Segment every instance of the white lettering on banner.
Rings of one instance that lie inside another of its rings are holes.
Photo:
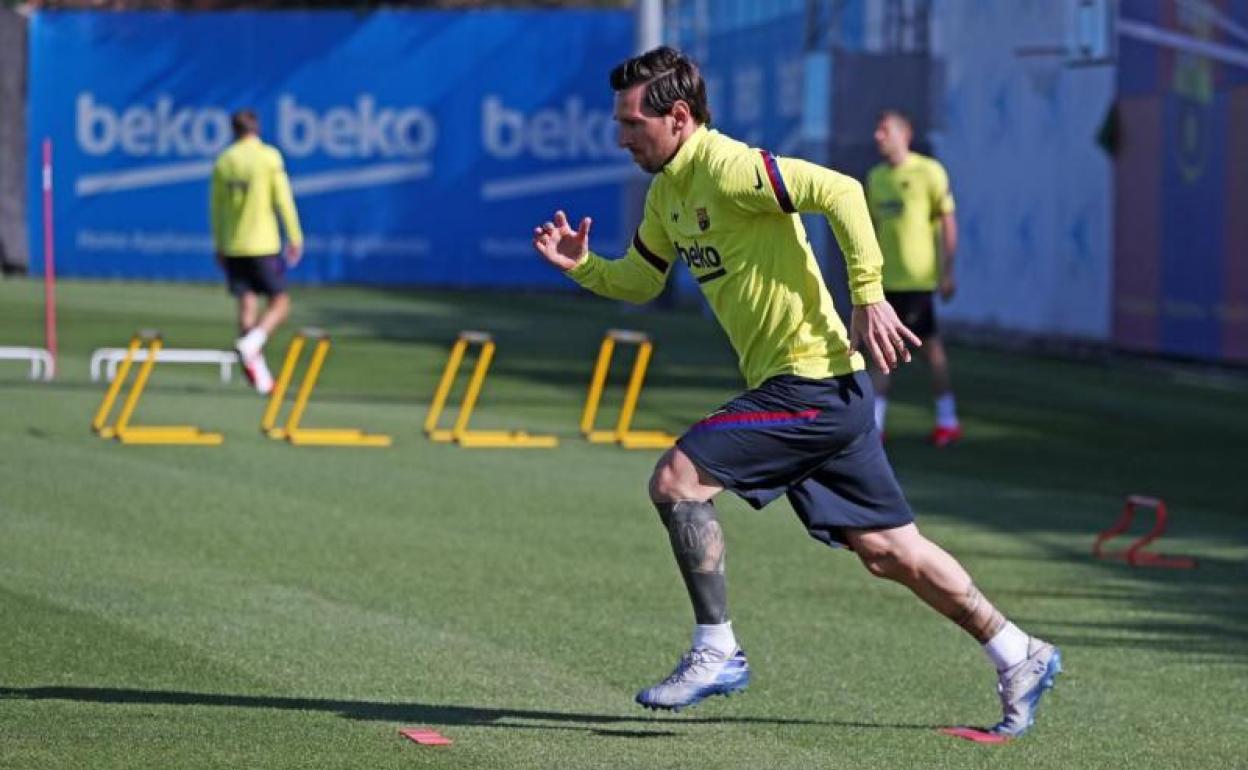
[[[78,249],[90,252],[211,255],[214,247],[211,235],[201,231],[147,230],[110,230],[80,229],[75,232],[75,244]],[[353,258],[361,259],[371,256],[382,256],[416,258],[428,256],[433,251],[428,238],[412,235],[389,236],[368,234],[348,235],[306,233],[304,243],[306,250],[317,253],[342,253]]]
[[[303,157],[319,152],[340,159],[417,157],[429,154],[437,140],[437,123],[427,111],[418,107],[378,107],[372,94],[358,94],[352,107],[336,106],[321,112],[302,105],[290,94],[279,95],[277,135],[280,148],[292,157]],[[85,90],[77,95],[75,130],[78,147],[87,155],[102,156],[117,151],[131,157],[212,157],[225,148],[232,138],[229,116],[225,108],[178,106],[170,96],[160,95],[152,104],[131,104],[120,108],[99,102],[93,93]]]
[[[119,148],[127,155],[137,157],[177,157],[210,156],[224,148],[231,139],[229,117],[225,110],[213,107],[176,107],[170,96],[159,96],[153,105],[133,104],[122,110],[97,102],[92,92],[80,92],[76,100],[75,130],[78,147],[88,155],[105,155]]]
[[[334,234],[327,236],[310,235],[305,238],[304,249],[319,253],[340,253],[354,259],[365,259],[371,257],[392,257],[415,258],[427,257],[432,249],[430,240],[419,236],[390,236],[367,234],[347,236]]]
[[[278,100],[278,146],[291,157],[304,157],[320,151],[333,158],[410,157],[425,155],[434,147],[437,137],[437,123],[427,111],[418,107],[392,108],[378,108],[372,94],[359,94],[353,108],[332,107],[320,115],[312,108],[300,105],[292,95],[281,95]]]
[[[84,229],[76,231],[75,244],[78,249],[85,251],[154,254],[212,254],[214,246],[211,235],[201,232],[181,232],[169,230],[150,231],[140,230],[121,231]]]
[[[574,96],[566,99],[561,108],[540,109],[529,116],[519,110],[506,107],[499,97],[490,94],[482,101],[482,143],[487,153],[496,159],[509,160],[526,155],[545,161],[606,158],[619,152],[615,140],[615,128],[609,112],[586,109],[582,100]]]
[[[131,158],[169,158],[168,162],[133,165],[77,176],[74,187],[78,197],[206,180],[211,172],[212,158],[224,149],[233,137],[228,113],[219,107],[180,107],[167,95],[158,96],[151,105],[137,104],[115,107],[98,102],[93,92],[79,92],[76,101],[76,143],[86,155],[101,156],[116,152]],[[302,105],[289,93],[278,96],[277,143],[286,154],[297,158],[319,153],[338,159],[387,161],[363,166],[357,165],[291,177],[297,194],[313,194],[406,181],[429,176],[433,168],[425,158],[435,146],[438,131],[435,119],[421,107],[378,107],[372,94],[357,95],[353,107],[332,106],[322,113]]]

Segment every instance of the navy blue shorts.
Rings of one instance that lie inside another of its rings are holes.
[[[893,308],[902,322],[923,341],[940,332],[936,317],[933,291],[885,291],[885,298]]]
[[[690,428],[676,444],[698,466],[758,510],[784,493],[812,537],[829,545],[846,545],[845,529],[887,529],[907,525],[915,519],[886,457],[874,422],[872,386],[865,371],[820,381],[786,374],[775,377],[738,396]]]
[[[250,257],[228,257],[224,259],[227,287],[231,295],[238,297],[249,292],[273,297],[286,292],[286,263],[280,254]]]

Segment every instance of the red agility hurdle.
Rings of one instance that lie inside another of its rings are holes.
[[[1139,566],[1190,569],[1197,566],[1195,558],[1184,556],[1168,556],[1143,550],[1165,532],[1168,518],[1165,502],[1159,498],[1140,495],[1131,495],[1126,498],[1122,512],[1117,521],[1108,529],[1098,534],[1092,549],[1092,555],[1098,559],[1121,560],[1132,566]],[[1156,513],[1152,530],[1134,541],[1125,549],[1113,551],[1105,550],[1104,544],[1127,530],[1133,522],[1137,508],[1151,509]]]

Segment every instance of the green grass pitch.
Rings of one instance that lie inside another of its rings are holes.
[[[124,447],[92,437],[87,428],[103,390],[86,375],[92,348],[123,345],[137,327],[159,327],[171,347],[229,347],[232,305],[218,286],[64,282],[60,287],[62,376],[52,384],[29,383],[21,363],[0,361],[0,768],[1208,768],[1248,766],[1248,379],[1175,365],[1085,363],[954,346],[951,354],[968,440],[950,451],[922,444],[930,419],[924,371],[904,371],[891,412],[889,451],[925,531],[964,561],[984,591],[1021,625],[1062,645],[1068,667],[1030,735],[1006,746],[979,746],[938,735],[937,725],[993,723],[998,715],[992,672],[975,644],[896,585],[870,578],[853,558],[810,541],[783,501],[759,513],[721,497],[734,621],[755,673],[747,695],[657,717],[631,703],[635,690],[667,672],[687,642],[690,611],[644,484],[657,453],[587,445],[574,435],[594,355],[604,328],[631,327],[653,332],[658,347],[635,427],[678,431],[740,389],[733,357],[713,321],[696,313],[637,313],[595,298],[336,289],[296,289],[296,318],[268,348],[274,369],[294,325],[318,325],[334,333],[335,347],[304,423],[393,433],[393,449],[294,448],[260,437],[261,399],[206,366],[158,366],[136,421],[195,423],[227,435],[222,448]],[[494,331],[500,347],[473,426],[560,433],[564,444],[552,451],[468,450],[426,442],[419,428],[454,334],[465,327]],[[1142,570],[1089,559],[1090,544],[1132,491],[1163,496],[1174,519],[1158,550],[1200,557],[1195,571]],[[40,338],[42,291],[34,281],[0,282],[1,344],[32,344]],[[396,731],[427,726],[455,740],[452,747],[417,747]]]

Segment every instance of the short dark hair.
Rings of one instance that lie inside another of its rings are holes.
[[[697,66],[691,59],[675,49],[667,46],[662,46],[626,60],[614,68],[610,75],[610,85],[617,93],[641,84],[646,84],[643,104],[658,115],[668,115],[677,100],[682,100],[687,103],[694,118],[701,124],[709,124],[711,120],[705,82]]]
[[[878,121],[892,120],[900,124],[909,133],[913,136],[914,132],[912,123],[908,116],[900,110],[895,108],[888,108],[881,111],[878,117]]]
[[[231,126],[236,139],[249,135],[258,135],[259,131],[259,120],[256,114],[253,110],[244,108],[234,112],[231,117]]]

